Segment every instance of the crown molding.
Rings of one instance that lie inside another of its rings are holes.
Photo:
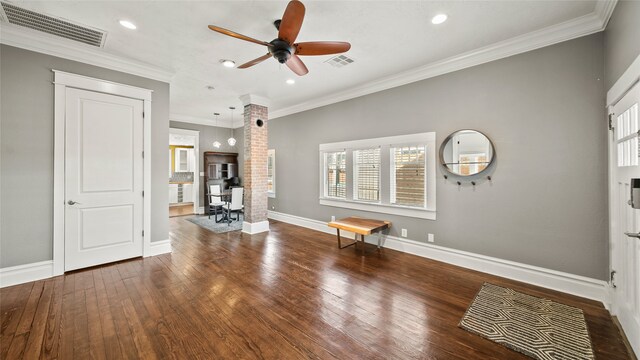
[[[271,106],[270,105],[270,101],[268,98],[252,94],[244,94],[246,95],[241,95],[239,98],[244,106],[246,106],[252,104],[267,107]]]
[[[439,61],[431,63],[406,71],[379,79],[342,91],[291,106],[279,109],[270,110],[269,118],[273,119],[351,99],[400,86],[493,61],[541,48],[598,32],[603,31],[615,7],[617,0],[599,0],[596,4],[595,10],[589,14],[564,22],[486,46]]]
[[[618,2],[618,0],[598,0],[594,12],[599,18],[601,22],[601,30],[604,31],[609,21]]]
[[[199,125],[212,126],[222,128],[231,128],[233,129],[245,126],[244,125],[244,121],[242,119],[233,121],[233,123],[229,120],[217,120],[217,125],[215,120],[207,118],[196,117],[188,115],[175,113],[170,113],[169,121],[174,121],[179,122],[195,124]]]
[[[147,63],[111,54],[99,49],[67,39],[55,36],[4,22],[0,22],[0,43],[36,52],[80,62],[163,82],[170,82],[174,74],[173,72]]]

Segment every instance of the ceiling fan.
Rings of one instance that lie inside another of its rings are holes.
[[[281,20],[277,20],[273,23],[278,31],[278,37],[270,42],[261,41],[214,25],[208,25],[209,29],[232,37],[266,46],[268,47],[268,53],[260,57],[239,66],[238,68],[243,69],[248,68],[262,62],[270,57],[274,57],[280,64],[285,64],[295,73],[300,76],[304,75],[308,73],[308,69],[298,56],[323,55],[336,54],[345,52],[349,50],[351,46],[348,42],[326,41],[307,42],[295,43],[295,41],[301,28],[305,13],[305,8],[301,1],[293,0],[289,2]]]

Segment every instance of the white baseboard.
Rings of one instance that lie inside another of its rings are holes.
[[[4,268],[0,268],[0,287],[2,288],[15,285],[38,280],[49,278],[53,276],[53,260],[48,260],[39,262]]]
[[[149,253],[145,255],[145,257],[152,256],[154,256],[172,252],[171,243],[171,242],[168,238],[167,240],[163,240],[150,243],[150,249]]]
[[[265,220],[265,221],[258,222],[254,223],[249,223],[245,221],[243,222],[242,231],[243,232],[249,234],[255,234],[269,231],[269,222]]]
[[[384,236],[383,247],[415,255],[440,261],[462,267],[527,283],[575,295],[602,302],[608,309],[608,284],[604,281],[544,268],[469,252],[444,247],[392,236]],[[335,229],[328,227],[326,222],[301,217],[277,212],[269,211],[268,218],[331,234],[335,234]],[[364,240],[370,243],[377,244],[377,235]],[[353,234],[344,234],[345,236],[353,238]]]

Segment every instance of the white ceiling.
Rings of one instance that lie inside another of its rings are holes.
[[[213,24],[266,41],[275,39],[277,32],[271,22],[281,17],[288,1],[11,1],[17,5],[108,31],[104,52],[145,62],[175,73],[171,81],[171,113],[173,118],[212,119],[214,111],[222,113],[221,120],[228,121],[231,117],[229,106],[236,106],[235,117],[237,123],[241,115],[240,94],[255,94],[271,99],[270,111],[279,111],[386,77],[587,15],[595,11],[597,1],[306,1],[305,21],[297,41],[332,40],[351,42],[352,48],[346,55],[354,59],[354,63],[338,69],[324,62],[331,56],[303,57],[310,73],[300,78],[272,58],[247,70],[225,68],[219,64],[219,59],[230,59],[240,64],[265,54],[267,48],[209,31],[206,25]],[[439,13],[448,13],[449,20],[441,25],[431,25],[430,18]],[[138,26],[137,30],[127,30],[118,24],[119,19],[129,19]],[[284,81],[291,78],[296,80],[295,85],[287,85]],[[208,85],[215,86],[214,90],[207,90]]]

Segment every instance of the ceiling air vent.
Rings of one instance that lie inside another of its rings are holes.
[[[327,63],[335,67],[339,68],[350,64],[354,62],[354,60],[344,55],[337,55],[325,61]]]
[[[5,17],[4,19],[11,24],[17,25],[43,32],[98,47],[102,47],[106,36],[105,32],[76,24],[50,16],[25,9],[5,2],[1,2]]]

